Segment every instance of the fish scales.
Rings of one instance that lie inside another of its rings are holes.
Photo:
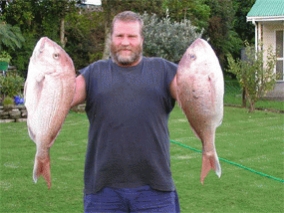
[[[176,92],[177,99],[179,104],[186,116],[195,134],[202,141],[202,158],[201,183],[203,183],[206,176],[211,169],[215,170],[216,173],[220,178],[221,174],[221,169],[215,147],[215,132],[217,127],[222,123],[223,113],[223,105],[224,85],[223,74],[218,59],[210,45],[204,39],[196,39],[189,47],[184,54],[178,66],[178,70],[175,78]]]
[[[29,65],[27,79],[25,83],[25,105],[28,113],[27,120],[28,129],[30,137],[36,144],[37,151],[36,152],[33,175],[34,180],[36,183],[39,176],[43,176],[46,181],[49,189],[51,186],[50,163],[49,150],[56,138],[69,111],[75,92],[75,70],[72,59],[68,55],[61,47],[47,37],[44,37],[39,40],[34,49]]]

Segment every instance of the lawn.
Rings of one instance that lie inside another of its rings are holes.
[[[225,90],[224,101],[225,105],[234,106],[241,106],[242,104],[242,89],[241,89],[237,80],[230,80],[226,79],[225,82]],[[254,104],[257,109],[273,111],[278,111],[283,113],[284,111],[284,102],[281,100],[273,100],[262,98],[261,98]],[[247,100],[247,107],[249,107],[249,103]]]
[[[171,164],[174,178],[180,199],[181,208],[182,212],[284,212],[284,186],[283,182],[284,176],[284,114],[272,113],[258,110],[254,113],[247,113],[246,109],[226,107],[222,126],[217,129],[216,138],[216,146],[222,169],[222,175],[220,179],[211,171],[202,186],[199,180],[201,164],[201,144],[191,131],[185,117],[179,108],[176,106],[170,117],[169,127],[171,136]],[[70,112],[58,137],[51,149],[51,156],[52,186],[49,191],[44,181],[41,177],[36,185],[32,182],[32,176],[33,162],[36,148],[34,143],[28,138],[26,123],[14,123],[0,124],[0,138],[1,160],[0,169],[1,173],[0,182],[1,201],[0,206],[0,212],[82,212],[83,207],[82,200],[84,157],[85,153],[88,123],[85,114]]]

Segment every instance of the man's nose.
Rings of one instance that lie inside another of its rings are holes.
[[[127,37],[123,37],[122,42],[121,40],[121,44],[125,46],[129,45],[129,43],[130,43],[128,38]]]

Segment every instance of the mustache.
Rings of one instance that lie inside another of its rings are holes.
[[[124,48],[117,48],[117,52],[124,50],[132,51],[132,49],[131,48],[127,48],[123,47]]]

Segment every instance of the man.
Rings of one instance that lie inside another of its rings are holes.
[[[98,61],[93,63],[80,71],[80,75],[76,79],[76,93],[74,99],[73,106],[86,101],[86,111],[90,123],[84,175],[84,212],[179,212],[179,204],[170,169],[168,120],[169,114],[174,106],[175,99],[174,84],[173,80],[177,69],[177,65],[160,58],[150,58],[142,56],[143,42],[143,22],[137,14],[129,11],[125,11],[117,15],[113,20],[111,32],[111,59]]]

